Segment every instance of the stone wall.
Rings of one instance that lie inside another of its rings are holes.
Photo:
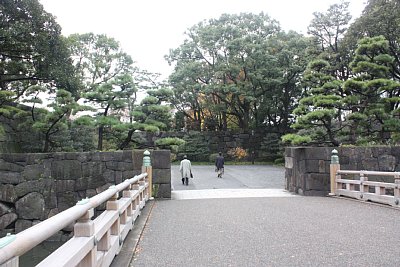
[[[359,170],[382,171],[400,171],[400,147],[342,147],[338,148],[328,147],[293,147],[285,149],[285,186],[288,191],[304,195],[325,195],[329,193],[330,189],[330,173],[329,175],[331,152],[334,149],[338,150],[338,154],[342,170]],[[387,177],[374,177],[376,181],[393,182]]]
[[[144,152],[120,151],[114,152],[61,153],[19,154],[0,154],[0,238],[7,233],[17,233],[76,204],[80,200],[87,197],[91,197],[105,190],[111,185],[120,183],[124,180],[141,173],[141,168]],[[171,196],[170,151],[152,151],[151,156],[153,160],[153,177],[155,186],[162,184],[158,197],[167,198]],[[105,208],[100,206],[99,210]]]
[[[28,144],[31,143],[40,142],[39,135],[32,133],[31,129],[27,129],[26,127],[19,127],[25,123],[24,119],[20,117],[13,114],[8,115],[3,113],[4,114],[0,114],[0,153],[18,153],[30,145]],[[18,105],[18,108],[29,112],[29,107]],[[8,103],[8,105],[16,107],[17,105],[14,103]]]
[[[283,148],[280,145],[280,135],[268,130],[246,131],[238,130],[236,131],[227,131],[219,132],[215,131],[205,132],[198,132],[194,131],[186,132],[162,132],[157,135],[153,133],[144,132],[138,133],[134,133],[137,143],[137,148],[154,148],[154,142],[158,139],[166,137],[175,137],[184,138],[196,134],[200,136],[201,140],[209,150],[205,158],[208,159],[209,154],[214,154],[220,151],[226,156],[229,149],[241,147],[247,150],[249,155],[245,160],[250,161],[254,159],[260,161],[273,161],[278,158],[282,157]],[[20,127],[24,123],[23,119],[15,116],[8,117],[4,114],[0,114],[0,153],[10,153],[33,152],[41,151],[43,139],[39,134],[34,134],[29,127]],[[29,107],[20,105],[19,108],[29,111]],[[201,159],[191,158],[191,160],[197,161],[204,161],[204,158]],[[11,102],[10,105],[16,105]]]
[[[208,149],[209,155],[217,153],[221,151],[228,160],[230,157],[226,154],[230,149],[238,147],[246,149],[250,155],[244,160],[251,161],[253,158],[260,161],[272,161],[282,156],[282,153],[280,145],[280,135],[276,133],[261,130],[259,131],[250,132],[240,131],[206,132],[197,132],[193,131],[189,132],[164,132],[157,136],[151,134],[146,137],[149,143],[154,143],[155,140],[166,137],[177,137],[183,139],[196,135],[200,138],[199,142],[203,142]],[[191,158],[192,161],[203,161],[206,159],[201,159]],[[204,156],[208,159],[208,155]]]

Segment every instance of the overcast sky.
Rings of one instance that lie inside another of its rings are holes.
[[[285,31],[292,30],[306,34],[308,26],[313,17],[312,12],[325,12],[331,5],[341,0],[228,0],[203,0],[199,1],[185,0],[45,0],[39,0],[43,5],[45,10],[56,17],[63,30],[63,35],[67,36],[73,33],[83,33],[92,32],[96,34],[105,34],[119,41],[123,50],[129,54],[141,69],[161,73],[165,79],[171,70],[164,58],[171,48],[176,48],[183,42],[185,30],[203,20],[207,20],[211,18],[219,18],[222,13],[237,14],[244,12],[258,13],[263,12],[280,22],[281,26]],[[366,0],[350,0],[350,11],[354,18],[360,15],[365,5]]]

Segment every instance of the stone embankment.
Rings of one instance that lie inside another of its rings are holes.
[[[8,233],[17,233],[70,207],[75,205],[80,199],[89,198],[105,190],[111,185],[120,183],[124,180],[141,173],[143,151],[121,151],[117,152],[58,153],[24,154],[0,154],[0,238]],[[153,166],[154,185],[159,188],[157,197],[170,198],[170,151],[154,151],[152,154],[153,162],[159,166]],[[62,232],[53,238],[58,241],[65,236]],[[98,210],[105,209],[104,204]],[[67,233],[72,229],[65,229]]]

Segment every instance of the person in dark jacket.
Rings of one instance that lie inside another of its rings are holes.
[[[219,175],[216,177],[221,178],[222,178],[222,174],[224,173],[224,157],[223,157],[221,152],[220,151],[218,156],[217,156],[215,164],[217,173]]]

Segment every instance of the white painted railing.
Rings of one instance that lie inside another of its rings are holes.
[[[368,171],[358,171],[342,170],[338,170],[336,176],[336,195],[345,196],[355,198],[360,200],[371,201],[390,205],[399,207],[399,202],[400,196],[399,192],[400,182],[400,172],[390,172]],[[394,183],[388,183],[373,181],[368,181],[368,176],[389,176],[394,177],[395,181]],[[356,180],[342,178],[343,175],[350,175],[360,177]]]
[[[332,151],[332,156],[330,168],[331,176],[331,194],[333,195],[349,197],[365,201],[371,201],[379,203],[386,204],[396,207],[400,207],[400,172],[365,171],[365,170],[358,171],[354,170],[341,170],[336,150]],[[369,181],[370,176],[378,176],[393,177],[395,183],[389,183],[374,181]],[[354,179],[344,179],[343,176],[352,176]]]
[[[76,206],[70,208],[52,217],[13,236],[9,236],[6,245],[0,249],[0,267],[4,267],[19,266],[19,257],[69,225],[74,224],[74,236],[68,241],[36,266],[56,267],[87,266],[109,266],[114,258],[118,253],[128,232],[133,228],[134,222],[139,215],[141,210],[150,196],[151,192],[151,176],[152,171],[150,166],[143,169],[146,172],[120,183],[89,199],[85,199],[78,202]],[[106,210],[93,220],[91,218],[94,213],[94,209],[106,201]]]

